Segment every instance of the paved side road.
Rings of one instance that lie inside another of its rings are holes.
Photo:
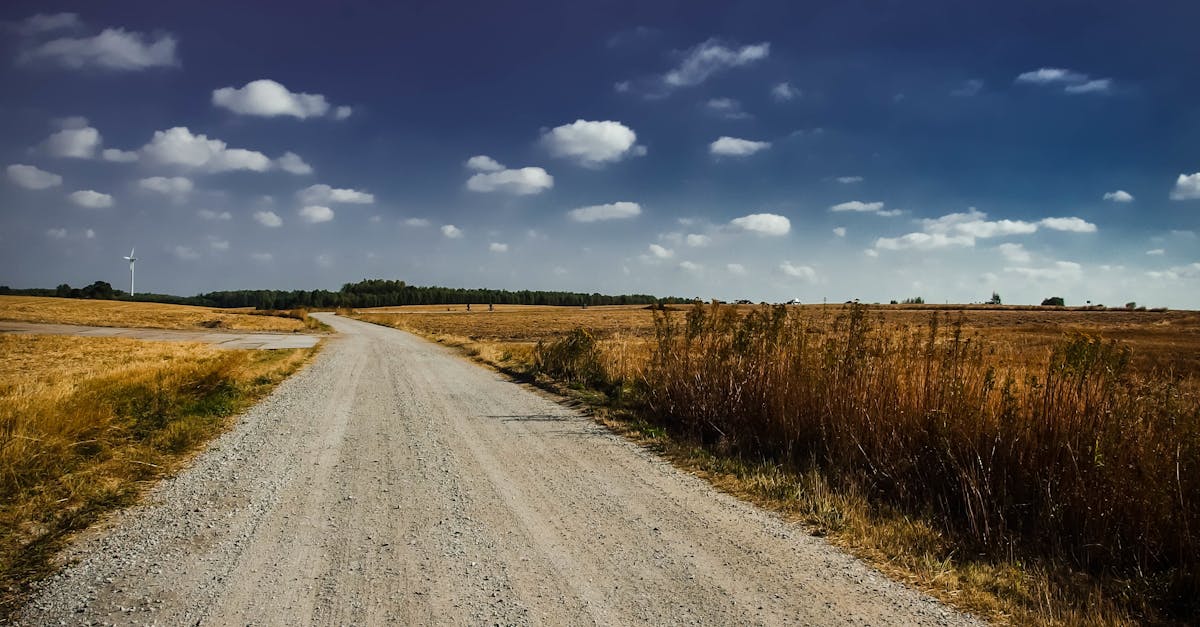
[[[19,617],[23,624],[394,624],[648,624],[969,624],[972,620],[884,577],[821,540],[713,489],[579,415],[423,340],[396,330],[326,315],[321,318],[340,332],[311,366],[281,385],[179,476],[162,484],[142,504],[118,516],[106,529],[90,533],[69,552],[76,562],[50,581]]]
[[[320,337],[303,334],[232,332],[138,328],[101,327],[78,325],[33,323],[12,321],[0,321],[0,333],[70,335],[97,337],[118,337],[162,341],[195,342],[209,343],[223,349],[280,349],[309,348],[316,344]]]

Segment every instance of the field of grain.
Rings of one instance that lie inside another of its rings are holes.
[[[190,306],[152,303],[21,296],[0,296],[0,319],[25,322],[85,325],[90,326],[178,329],[209,329],[274,332],[320,332],[320,326],[301,312],[291,313],[275,312],[233,311]]]
[[[661,314],[638,308],[471,311],[363,310],[358,317],[418,333],[461,348],[486,363],[573,389],[623,428],[653,441],[676,460],[731,490],[795,516],[890,572],[962,606],[996,619],[1049,624],[1117,624],[1129,621],[1186,621],[1200,613],[1200,313],[1003,308],[969,309],[839,306],[679,308]]]
[[[204,344],[141,341],[129,339],[41,335],[0,335],[0,617],[15,607],[29,583],[47,571],[49,558],[71,533],[85,527],[108,510],[130,503],[149,482],[176,469],[196,448],[226,427],[228,418],[270,390],[309,358],[316,349],[263,351],[220,350]]]

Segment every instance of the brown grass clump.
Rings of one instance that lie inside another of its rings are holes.
[[[304,332],[323,331],[324,325],[308,317],[305,309],[286,312],[260,312],[252,310],[231,311],[201,307],[153,303],[18,296],[0,296],[0,319],[25,322],[114,327],[135,327],[173,329],[217,329],[243,331]]]
[[[159,343],[127,339],[34,335],[0,335],[0,616],[14,611],[29,583],[48,571],[49,558],[71,533],[85,527],[105,512],[130,503],[146,483],[177,468],[190,452],[227,426],[227,418],[248,405],[300,366],[314,349],[279,351],[221,351],[202,344]]]

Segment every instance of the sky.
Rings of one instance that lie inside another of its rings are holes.
[[[997,291],[1005,303],[1039,303],[1042,299],[1200,309],[1200,122],[1200,4],[1193,2],[952,1],[580,2],[417,2],[5,2],[0,15],[0,284],[18,287],[82,286],[99,279],[129,289],[128,253],[136,246],[138,291],[180,294],[239,289],[333,289],[364,278],[400,279],[419,285],[649,294],[722,299],[884,302],[920,296],[927,302],[980,303]]]

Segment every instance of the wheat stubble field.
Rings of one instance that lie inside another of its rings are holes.
[[[258,312],[251,310],[221,310],[205,307],[142,302],[115,301],[0,295],[0,320],[25,322],[117,327],[176,329],[217,329],[259,332],[322,332],[321,326],[300,310],[293,312]]]
[[[548,384],[593,406],[601,419],[726,489],[802,521],[890,573],[961,607],[1003,622],[1058,624],[1118,624],[1126,622],[1187,622],[1197,614],[1200,502],[1200,313],[1067,309],[840,306],[682,308],[656,314],[639,307],[576,309],[487,307],[413,307],[358,311],[358,319],[401,328],[459,348],[482,362]]]

